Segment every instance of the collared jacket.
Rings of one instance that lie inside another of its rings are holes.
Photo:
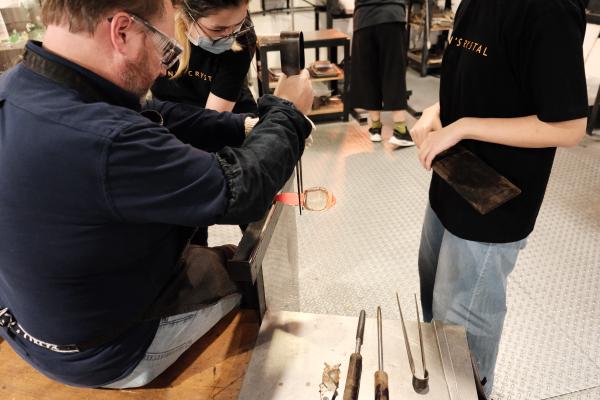
[[[243,116],[211,111],[184,105],[155,101],[143,104],[135,96],[90,71],[45,50],[40,43],[28,43],[23,63],[0,76],[0,305],[8,307],[25,330],[34,337],[56,344],[81,343],[102,335],[115,326],[121,326],[137,316],[154,301],[171,276],[191,227],[218,223],[237,224],[260,220],[272,202],[274,196],[291,174],[311,128],[306,119],[290,103],[269,95],[259,100],[259,122],[248,139],[244,139]],[[101,386],[128,374],[144,354],[158,326],[158,320],[138,324],[114,341],[76,354],[54,353],[0,330],[0,334],[33,366],[52,378],[77,386]],[[160,113],[164,121],[161,126],[139,112],[148,108]]]

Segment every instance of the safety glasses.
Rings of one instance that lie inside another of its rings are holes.
[[[217,30],[211,29],[204,26],[198,21],[200,17],[194,17],[193,12],[187,1],[184,1],[184,8],[192,24],[198,28],[206,37],[212,41],[213,45],[229,39],[234,39],[247,33],[254,28],[252,21],[247,17],[240,23],[236,25],[231,33],[226,35],[222,35],[219,33],[231,28],[225,28]]]
[[[165,67],[167,69],[171,68],[179,59],[183,49],[172,39],[144,19],[133,14],[128,14],[131,20],[141,25],[149,32],[150,32],[154,42],[161,56],[161,62]],[[112,22],[113,17],[109,17],[107,21]]]

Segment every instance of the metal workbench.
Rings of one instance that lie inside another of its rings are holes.
[[[325,361],[330,365],[341,363],[341,369],[338,399],[342,399],[350,354],[354,351],[357,318],[289,312],[273,312],[268,311],[264,318],[253,354],[240,394],[239,400],[301,400],[319,399],[319,388]],[[384,368],[389,376],[390,399],[417,400],[478,400],[464,327],[437,323],[422,325],[426,360],[429,373],[429,392],[420,395],[412,389],[412,376],[409,365],[399,319],[383,320]],[[362,350],[363,364],[359,399],[372,399],[374,395],[374,374],[377,369],[377,340],[376,319],[367,317]],[[420,365],[417,324],[408,320],[407,329],[412,351],[420,374]]]

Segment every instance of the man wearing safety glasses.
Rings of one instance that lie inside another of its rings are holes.
[[[152,83],[177,61],[182,49],[173,39],[175,5],[169,0],[90,1],[46,0],[41,11],[47,30],[43,43],[29,42],[21,63],[0,77],[0,319],[0,334],[22,358],[50,378],[76,386],[121,388],[141,386],[153,380],[238,303],[240,298],[222,265],[225,252],[195,252],[203,272],[189,269],[190,252],[178,261],[194,227],[218,223],[239,224],[261,219],[300,158],[312,126],[304,116],[313,99],[307,71],[282,82],[274,95],[259,99],[260,121],[246,140],[244,132],[244,116],[159,101],[141,103]]]

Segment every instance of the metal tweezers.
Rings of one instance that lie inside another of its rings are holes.
[[[303,203],[302,198],[304,190],[303,187],[303,179],[302,166],[302,162],[301,158],[300,158],[297,163],[296,168],[297,189],[298,197],[298,203],[300,215],[302,215]]]
[[[402,311],[399,299],[398,292],[396,295],[400,315],[404,338],[407,353],[410,367],[413,377],[412,383],[414,391],[421,394],[427,392],[429,387],[428,386],[429,374],[426,365],[422,333],[419,311],[416,294],[414,296],[417,315],[417,321],[422,362],[423,370],[423,378],[417,377],[415,373],[415,366],[408,338]]]

